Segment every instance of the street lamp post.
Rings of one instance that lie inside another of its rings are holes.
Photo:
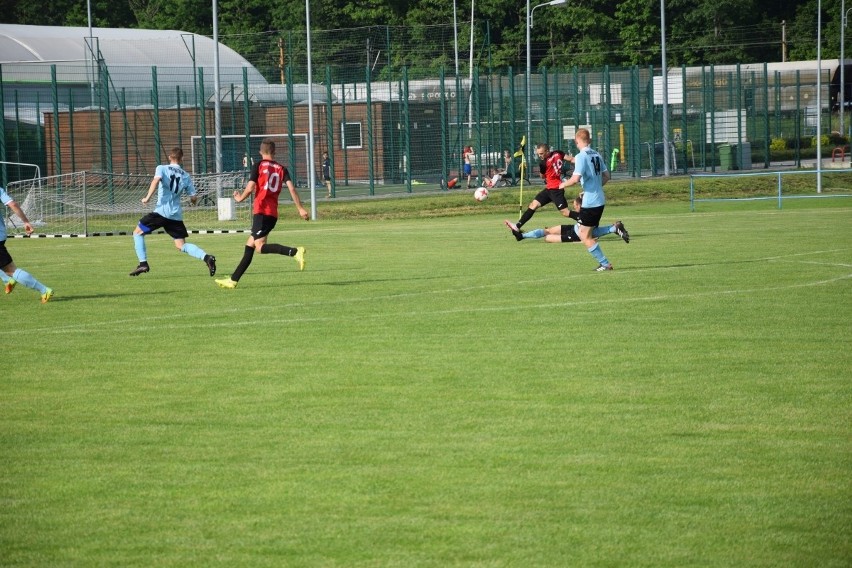
[[[223,166],[223,143],[221,127],[221,97],[220,93],[221,85],[220,80],[219,45],[218,22],[218,0],[213,0],[212,5],[213,27],[213,49],[214,83],[214,122],[215,144],[215,172],[218,174],[222,172]],[[217,188],[217,196],[220,195]]]
[[[822,148],[821,141],[822,135],[821,124],[822,108],[821,91],[822,87],[821,82],[822,65],[821,52],[821,0],[818,0],[817,11],[817,89],[816,96],[817,118],[816,144],[817,148],[817,194],[822,193]]]
[[[311,40],[310,5],[309,0],[305,0],[306,14],[306,47],[307,51],[308,113],[308,148],[309,158],[308,162],[309,170],[310,195],[311,207],[311,220],[317,221],[316,202],[316,174],[314,156],[315,149],[314,126],[313,91],[312,77]],[[331,104],[330,100],[325,104]]]
[[[532,146],[531,131],[531,31],[533,23],[533,13],[535,9],[544,6],[552,6],[565,4],[568,0],[553,0],[534,6],[531,10],[529,0],[527,0],[526,5],[526,65],[526,140],[529,146]]]
[[[668,121],[668,76],[666,56],[666,45],[665,40],[666,36],[665,27],[665,0],[660,0],[661,22],[661,51],[662,91],[663,113],[662,119],[663,139],[664,176],[670,176],[670,163],[668,135],[669,126]]]
[[[89,35],[88,40],[88,47],[90,56],[89,60],[92,66],[92,72],[90,84],[90,94],[91,100],[90,104],[93,108],[95,105],[95,90],[94,86],[95,72],[95,66],[94,45],[92,31],[92,21],[91,0],[87,0],[88,28]]]

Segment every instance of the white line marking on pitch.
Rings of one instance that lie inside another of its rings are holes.
[[[67,333],[68,331],[98,328],[125,327],[131,323],[134,332],[169,329],[210,328],[246,326],[259,324],[304,323],[345,320],[350,321],[368,318],[377,319],[388,317],[426,317],[462,313],[513,311],[519,309],[517,304],[488,307],[470,307],[428,311],[413,311],[402,314],[397,312],[389,313],[357,314],[349,316],[335,315],[331,316],[251,319],[240,321],[233,321],[188,323],[182,320],[183,314],[173,314],[149,319],[159,322],[151,325],[138,325],[140,319],[104,322],[37,329],[15,330],[8,331],[6,335],[22,335],[26,333],[51,334]],[[852,278],[852,273],[836,277],[810,282],[779,286],[730,290],[717,290],[704,292],[681,294],[661,294],[628,298],[574,301],[555,304],[551,303],[543,304],[525,305],[524,309],[552,309],[556,307],[568,307],[625,303],[666,301],[724,295],[748,294],[827,285]],[[400,297],[400,295],[366,298],[372,300]],[[309,304],[289,304],[281,307],[304,307]],[[244,313],[246,308],[236,308],[228,311]],[[326,306],[330,302],[315,302]],[[174,322],[166,324],[163,320]],[[197,311],[191,314],[197,316]]]

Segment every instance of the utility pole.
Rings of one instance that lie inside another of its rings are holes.
[[[781,46],[782,50],[782,62],[786,62],[787,47],[786,32],[786,21],[782,20],[781,24],[782,30]]]
[[[821,79],[822,72],[821,31],[822,22],[821,13],[821,0],[818,0],[817,9],[817,89],[816,96],[817,118],[816,142],[817,156],[817,186],[816,190],[818,194],[822,193],[822,147],[821,143],[822,135],[822,124],[821,120],[822,114],[822,109],[821,92],[822,88]]]
[[[662,84],[663,116],[662,118],[663,140],[664,172],[664,176],[670,176],[670,170],[669,141],[668,134],[669,125],[668,122],[668,115],[669,111],[668,104],[668,76],[666,56],[666,44],[665,40],[666,36],[665,23],[665,0],[660,0],[661,28],[661,50]]]
[[[280,81],[283,86],[285,83],[285,67],[284,62],[285,62],[283,42],[283,38],[278,37],[279,62],[279,67]]]

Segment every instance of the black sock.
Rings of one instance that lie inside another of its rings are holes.
[[[261,254],[277,254],[289,256],[295,256],[297,249],[278,244],[264,244],[261,248]]]
[[[521,227],[534,216],[535,210],[530,208],[528,208],[523,214],[519,220],[516,224],[519,229]]]
[[[149,267],[148,262],[146,261],[140,261],[139,264],[139,266]]]
[[[231,276],[231,280],[238,281],[249,266],[251,264],[255,250],[254,247],[249,246],[245,246],[244,251],[243,257],[235,270]]]

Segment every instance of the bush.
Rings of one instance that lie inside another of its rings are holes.
[[[772,138],[770,145],[770,150],[774,152],[777,151],[782,151],[788,149],[788,143],[786,139],[780,138]]]
[[[829,144],[829,136],[827,135],[822,135],[820,138],[820,142],[823,148],[827,147]],[[812,137],[811,140],[810,147],[816,147],[817,145],[817,141],[816,137]]]

